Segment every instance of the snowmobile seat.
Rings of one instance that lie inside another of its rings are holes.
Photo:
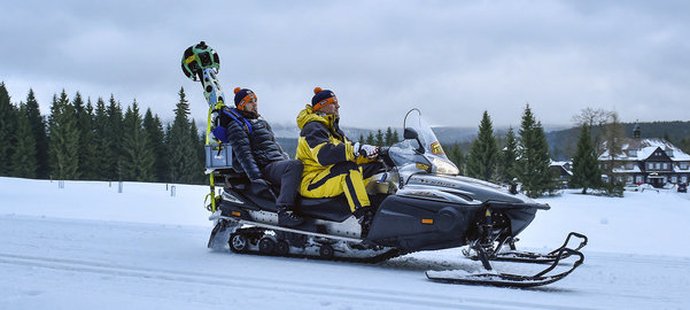
[[[312,198],[298,197],[296,212],[301,215],[313,218],[339,222],[343,222],[352,215],[348,204],[345,195],[343,194],[335,197],[323,198]],[[272,212],[277,212],[277,208],[275,204],[275,197],[266,192],[262,192],[261,196],[247,195],[251,190],[251,183],[247,175],[243,171],[239,172],[234,169],[225,169],[221,172],[225,179],[226,186],[233,188],[245,194],[247,198],[255,204],[261,209]],[[277,192],[280,189],[274,186],[273,190]]]
[[[327,198],[310,198],[300,197],[297,209],[297,213],[304,216],[338,222],[342,222],[349,218],[352,214],[344,194],[335,197]]]
[[[250,183],[250,181],[248,177],[244,171],[237,172],[235,169],[223,169],[225,170],[221,170],[221,174],[225,179],[226,184],[238,185],[239,184],[245,184]]]

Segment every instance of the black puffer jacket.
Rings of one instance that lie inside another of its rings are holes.
[[[221,125],[227,128],[227,137],[229,142],[232,146],[234,167],[241,169],[253,180],[262,178],[261,170],[270,163],[289,159],[289,156],[285,153],[277,142],[270,126],[264,119],[259,116],[243,112],[233,108],[221,113],[220,119]],[[233,116],[229,115],[225,112],[231,113]]]

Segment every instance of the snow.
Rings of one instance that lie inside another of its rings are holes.
[[[448,308],[459,309],[690,309],[687,292],[690,287],[690,250],[687,240],[690,230],[690,196],[670,190],[625,193],[626,198],[609,198],[579,194],[577,190],[566,191],[559,196],[541,199],[553,207],[548,211],[540,211],[533,224],[524,231],[518,246],[527,250],[546,251],[559,246],[569,231],[578,231],[589,236],[589,244],[584,249],[585,263],[564,280],[537,289],[517,289],[441,284],[427,281],[423,272],[451,270],[459,274],[481,270],[480,263],[463,258],[458,249],[416,253],[374,265],[211,252],[205,247],[211,226],[202,202],[208,188],[200,186],[175,185],[175,196],[162,184],[125,182],[120,193],[118,183],[65,181],[62,190],[57,182],[0,177],[0,309],[324,309],[417,309]],[[496,271],[529,274],[545,266],[495,262]]]

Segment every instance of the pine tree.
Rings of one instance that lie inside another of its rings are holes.
[[[19,177],[30,178],[35,178],[37,169],[36,152],[36,144],[33,137],[31,125],[28,116],[26,105],[20,102],[20,107],[17,116],[16,144],[11,159],[11,175]]]
[[[570,181],[571,186],[576,187],[582,187],[582,194],[586,194],[587,189],[590,188],[594,189],[599,187],[601,182],[601,171],[599,170],[596,152],[591,139],[590,126],[583,124],[577,146],[577,150],[574,158],[573,159],[573,175]]]
[[[517,153],[517,141],[514,132],[511,126],[506,134],[505,145],[501,152],[500,152],[498,168],[498,177],[499,181],[505,183],[509,183],[513,181],[517,176],[515,172],[515,167],[517,159],[518,154]]]
[[[373,145],[379,146],[383,146],[384,144],[384,140],[383,133],[381,129],[378,129],[375,138],[376,136],[375,144]]]
[[[96,148],[93,142],[94,140],[93,117],[93,108],[90,102],[85,107],[81,94],[77,92],[72,102],[74,107],[77,119],[77,126],[79,133],[79,173],[81,179],[93,180],[97,179],[97,172],[99,168],[98,156]]]
[[[393,135],[391,127],[387,127],[384,137],[384,140],[385,146],[389,146],[392,145],[393,141]]]
[[[365,139],[362,133],[360,133],[358,141],[360,143],[365,143]]]
[[[540,122],[536,121],[528,105],[527,104],[522,117],[521,127],[519,131],[520,137],[519,144],[518,159],[516,167],[516,173],[519,179],[522,183],[522,188],[529,197],[538,197],[542,195],[546,192],[552,191],[555,187],[550,171],[550,160],[548,148],[543,128]]]
[[[465,162],[465,157],[463,153],[459,143],[453,143],[450,147],[448,152],[447,153],[448,158],[454,163],[459,170],[459,175],[464,175],[465,173],[465,168],[464,170]]]
[[[467,167],[467,172],[469,176],[489,181],[493,179],[495,175],[498,158],[498,149],[495,137],[493,132],[492,123],[487,111],[484,111],[482,119],[479,127],[479,131],[477,139],[472,144],[468,158]]]
[[[16,121],[16,112],[15,108],[11,103],[9,94],[5,86],[4,82],[0,82],[0,175],[9,175],[11,168],[10,160],[13,152],[15,143]]]
[[[153,171],[155,181],[162,182],[167,180],[167,168],[168,164],[164,140],[165,137],[162,124],[158,116],[159,115],[153,115],[150,108],[148,108],[145,114],[143,122],[143,126],[146,133],[149,144],[153,152],[154,160]]]
[[[153,179],[154,161],[154,157],[153,150],[150,146],[147,135],[143,127],[143,122],[135,99],[131,107],[128,107],[124,116],[123,127],[124,132],[122,150],[122,164],[121,171],[123,180],[136,181],[149,181]]]
[[[196,168],[196,152],[192,138],[190,122],[188,117],[190,113],[186,95],[182,87],[178,94],[180,99],[175,108],[175,118],[173,123],[168,132],[168,145],[170,165],[169,170],[171,182],[180,183],[195,183],[195,174],[199,172]]]
[[[79,131],[77,127],[77,120],[74,108],[70,103],[66,92],[63,90],[59,98],[54,94],[49,123],[49,127],[50,139],[49,148],[52,177],[56,179],[63,180],[69,179],[71,180],[79,178]]]
[[[373,145],[375,145],[376,141],[373,133],[371,132],[369,132],[366,139],[366,144]]]
[[[97,100],[96,105],[93,125],[94,137],[94,144],[97,150],[99,159],[97,174],[97,179],[108,180],[113,180],[114,162],[116,161],[116,157],[112,152],[112,145],[113,141],[108,137],[109,127],[109,121],[105,104],[103,99],[99,97]]]
[[[196,160],[192,164],[191,170],[194,176],[194,183],[200,184],[204,184],[207,179],[204,174],[203,170],[205,166],[205,151],[204,147],[205,143],[205,135],[201,134],[193,119],[192,118],[190,132],[192,141],[194,142],[194,148],[196,155]]]
[[[31,88],[28,93],[26,101],[27,117],[28,117],[32,132],[32,136],[35,143],[36,153],[36,161],[37,165],[36,176],[38,178],[47,179],[50,175],[50,169],[48,149],[48,138],[46,130],[46,122],[40,111],[40,107]]]
[[[397,130],[395,130],[394,129],[393,134],[391,141],[391,145],[396,143],[400,142],[400,140]]]
[[[106,111],[107,118],[104,136],[104,138],[110,140],[109,147],[110,145],[109,154],[111,157],[109,162],[105,165],[106,177],[110,180],[121,180],[122,154],[123,124],[123,115],[120,103],[116,101],[113,95],[111,95]]]

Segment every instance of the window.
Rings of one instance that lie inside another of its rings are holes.
[[[643,183],[643,176],[638,175],[636,176],[635,177],[635,182],[636,184],[640,184]]]
[[[662,168],[663,170],[667,170],[668,168],[668,163],[662,163]]]
[[[680,169],[683,170],[687,170],[688,168],[688,163],[686,162],[681,162],[680,165]]]
[[[637,155],[637,150],[633,149],[629,149],[631,150],[628,150],[628,156],[631,157],[636,157]]]
[[[633,177],[631,176],[627,176],[626,180],[626,184],[630,184],[633,183]]]
[[[688,176],[685,175],[681,176],[681,183],[687,183],[687,177]]]
[[[658,163],[654,163],[654,169],[657,170],[661,169],[661,167],[660,163],[656,162]]]
[[[672,176],[671,179],[671,183],[677,183],[678,179],[677,176]]]
[[[652,170],[653,168],[653,163],[649,162],[647,162],[646,165],[646,169],[648,170]]]
[[[625,166],[625,170],[632,170],[634,167],[633,163],[626,163]]]

